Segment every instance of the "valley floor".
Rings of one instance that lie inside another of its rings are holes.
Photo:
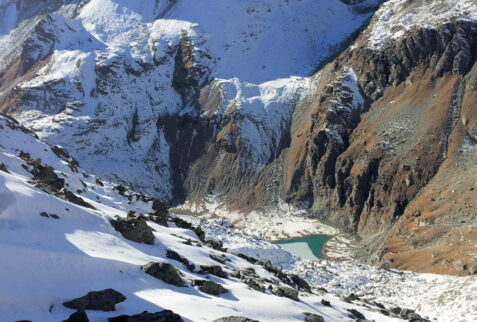
[[[348,261],[310,260],[300,258],[266,241],[258,234],[230,227],[224,227],[222,221],[211,222],[201,221],[200,225],[210,238],[223,241],[225,247],[232,253],[243,253],[263,261],[269,260],[275,265],[303,277],[315,288],[324,288],[331,293],[345,296],[353,293],[362,299],[368,301],[375,301],[383,304],[387,307],[399,306],[413,309],[429,319],[439,321],[476,321],[477,315],[477,275],[460,277],[433,274],[417,273],[391,269],[390,271]]]

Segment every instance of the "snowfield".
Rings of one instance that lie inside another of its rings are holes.
[[[218,278],[188,271],[180,263],[166,257],[166,250],[176,251],[196,266],[218,264],[208,254],[225,255],[228,260],[222,266],[225,272],[252,267],[261,278],[276,280],[274,276],[259,265],[254,265],[230,253],[223,253],[205,246],[191,230],[178,228],[172,222],[168,228],[149,221],[148,226],[154,229],[155,243],[150,245],[133,242],[122,237],[108,222],[115,215],[125,217],[127,210],[132,209],[145,214],[152,209],[149,203],[127,198],[118,194],[109,183],[96,184],[96,178],[71,169],[67,162],[55,156],[49,146],[38,140],[11,120],[0,116],[0,161],[4,167],[0,174],[0,255],[2,262],[0,266],[0,309],[2,320],[9,321],[24,319],[36,321],[59,321],[67,318],[74,311],[63,306],[63,302],[83,295],[91,291],[113,288],[126,296],[128,300],[117,305],[115,312],[86,311],[91,321],[104,321],[109,317],[125,314],[135,314],[147,310],[151,312],[169,309],[179,314],[187,321],[210,321],[221,317],[234,315],[245,316],[263,321],[299,321],[304,319],[303,311],[320,314],[330,321],[350,320],[348,309],[356,309],[365,314],[368,319],[387,321],[397,320],[355,303],[347,303],[331,294],[300,292],[299,301],[273,295],[270,291],[260,292],[253,290],[236,278]],[[68,187],[86,190],[79,195],[96,209],[85,208],[60,199],[33,186],[28,168],[18,156],[21,150],[15,147],[20,143],[24,153],[30,153],[32,159],[41,158],[44,163],[55,167],[57,175],[64,178]],[[180,269],[184,280],[207,278],[223,285],[229,292],[218,297],[208,295],[192,287],[176,287],[155,279],[142,271],[140,266],[152,261],[171,263]],[[291,255],[262,240],[264,246],[292,259]],[[244,237],[236,243],[237,248],[242,243],[249,243],[249,239]],[[322,298],[332,303],[332,308],[321,304]],[[193,244],[184,244],[188,240],[193,240]],[[45,211],[50,217],[40,216]],[[238,238],[237,234],[231,234],[231,238]]]
[[[209,222],[187,217],[206,232],[207,239],[221,240],[228,253],[210,248],[202,243],[193,231],[177,227],[172,221],[169,228],[147,221],[157,239],[152,246],[124,239],[108,222],[114,215],[125,217],[128,209],[144,213],[151,212],[151,203],[120,195],[109,182],[99,185],[96,177],[85,174],[80,168],[71,167],[69,160],[58,158],[47,145],[10,119],[0,116],[0,160],[3,169],[0,173],[0,246],[0,288],[2,320],[9,321],[24,319],[36,321],[59,321],[67,318],[74,311],[63,306],[62,302],[84,295],[89,291],[113,288],[126,296],[127,300],[117,305],[116,312],[86,311],[91,321],[104,321],[109,317],[124,314],[135,314],[147,310],[151,312],[169,309],[179,314],[187,321],[211,321],[221,317],[233,315],[245,316],[262,321],[303,321],[305,312],[320,314],[327,321],[342,321],[351,320],[349,309],[359,310],[368,320],[383,321],[398,320],[382,314],[374,302],[382,303],[388,308],[404,306],[441,321],[471,321],[475,316],[476,276],[454,277],[381,270],[368,266],[342,262],[304,260],[270,243],[258,235],[232,227],[223,221]],[[207,277],[212,281],[222,284],[229,292],[218,297],[206,294],[191,286],[178,287],[167,284],[144,273],[140,266],[152,261],[171,263],[179,269],[187,285],[194,279],[208,278],[199,272],[190,272],[177,261],[167,258],[166,250],[174,250],[195,265],[218,265],[209,255],[224,255],[228,260],[222,266],[224,271],[230,274],[239,269],[253,268],[261,279],[281,282],[261,265],[254,264],[234,255],[241,253],[265,261],[304,278],[312,286],[312,293],[301,290],[298,301],[276,296],[267,290],[263,293],[253,290],[237,278]],[[65,184],[96,209],[85,208],[58,198],[33,186],[31,170],[18,155],[21,149],[55,168],[57,175],[65,179]],[[339,295],[358,295],[362,300],[346,300]],[[331,302],[332,308],[322,304],[322,299]],[[50,214],[49,218],[40,215],[41,211]]]

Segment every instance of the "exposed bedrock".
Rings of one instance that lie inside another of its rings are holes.
[[[301,146],[300,151],[288,153],[287,164],[284,199],[300,205],[304,196],[312,196],[313,204],[312,208],[319,216],[363,237],[368,253],[359,255],[373,263],[384,260],[390,249],[382,246],[391,238],[385,233],[392,227],[401,227],[400,235],[411,234],[410,227],[401,224],[409,214],[423,190],[437,177],[456,170],[445,166],[456,158],[473,159],[461,148],[472,144],[473,126],[469,120],[475,113],[475,86],[468,84],[475,81],[477,36],[475,23],[461,21],[444,25],[437,29],[414,29],[406,36],[394,42],[388,42],[379,50],[368,49],[364,37],[358,39],[356,48],[347,50],[322,72],[328,77],[327,85],[323,86],[311,113],[311,122],[303,121],[303,126],[292,136],[291,147]],[[435,233],[428,245],[443,242],[450,233],[447,227],[445,232]],[[428,267],[421,265],[419,269],[429,269],[435,271],[451,271],[441,266],[433,268],[429,254]],[[306,113],[309,106],[297,106],[295,114]],[[464,220],[461,226],[465,227],[469,222]],[[453,180],[462,172],[457,171]],[[469,255],[465,261],[472,262]]]
[[[450,169],[444,165],[457,157],[462,157],[462,145],[475,144],[475,110],[472,106],[476,96],[475,73],[477,39],[475,23],[460,21],[446,24],[436,29],[414,29],[397,41],[385,43],[379,50],[368,48],[365,33],[358,40],[354,49],[347,49],[334,61],[321,70],[320,83],[316,91],[301,99],[295,108],[278,152],[262,168],[250,163],[237,128],[240,124],[233,115],[229,118],[217,118],[207,123],[208,143],[202,140],[201,152],[192,160],[185,177],[185,194],[189,200],[200,201],[208,194],[216,195],[228,201],[230,210],[250,211],[275,204],[280,199],[302,208],[307,208],[321,218],[362,237],[365,250],[358,256],[372,263],[388,261],[390,247],[383,246],[390,241],[392,227],[400,227],[403,235],[410,235],[412,228],[402,225],[416,201],[430,183]],[[430,258],[418,270],[457,273],[442,266],[437,267]],[[445,243],[450,232],[446,231],[431,237],[433,244]],[[472,261],[470,256],[463,261]],[[465,275],[468,270],[461,270]]]

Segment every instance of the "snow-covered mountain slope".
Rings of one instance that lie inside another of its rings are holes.
[[[475,106],[477,87],[476,2],[467,0],[387,1],[373,14],[380,1],[366,0],[284,1],[158,1],[93,0],[89,1],[37,1],[42,9],[14,10],[12,1],[2,1],[2,47],[16,48],[8,63],[0,66],[0,106],[47,142],[67,148],[87,171],[174,204],[185,202],[183,209],[232,218],[241,226],[261,231],[272,237],[317,232],[315,221],[319,218],[362,238],[355,257],[376,265],[387,264],[403,269],[464,275],[476,273],[475,249],[477,217],[475,157],[477,137]],[[306,214],[315,218],[280,224],[290,214]],[[271,221],[261,226],[262,214]]]
[[[231,253],[211,248],[198,230],[185,229],[183,224],[169,222],[170,228],[147,220],[155,240],[152,244],[139,243],[125,238],[109,222],[115,215],[125,219],[129,209],[144,214],[151,211],[151,202],[135,197],[127,198],[131,192],[113,190],[111,185],[83,172],[74,161],[37,139],[13,120],[0,116],[0,132],[2,139],[0,146],[0,254],[2,261],[0,268],[1,321],[27,320],[38,321],[59,321],[67,319],[74,311],[61,304],[90,292],[112,288],[126,297],[111,305],[114,312],[89,309],[102,303],[93,296],[85,311],[91,321],[103,321],[113,316],[138,314],[144,311],[156,312],[168,309],[180,315],[186,321],[209,321],[228,316],[243,316],[262,321],[303,321],[308,313],[320,315],[327,321],[350,321],[362,314],[369,320],[390,321],[400,320],[383,314],[391,314],[375,304],[366,304],[355,299],[344,301],[335,295],[321,291],[314,287],[307,290],[307,284],[291,275],[285,275],[269,264],[252,263]],[[87,207],[56,197],[53,192],[52,174],[45,175],[47,165],[53,168],[57,177],[63,179],[66,188],[81,190],[74,192],[88,203]],[[141,266],[151,262],[168,263],[173,265],[159,280],[147,274]],[[223,292],[219,285],[226,289],[225,294],[213,295],[196,280],[207,281]],[[286,253],[266,242],[266,247],[273,247],[277,253]],[[29,162],[40,157],[42,162]],[[53,151],[57,151],[64,159],[59,158]],[[291,293],[281,294],[280,289]],[[16,148],[20,142],[23,150]]]
[[[125,183],[149,194],[171,200],[183,186],[188,165],[206,148],[187,149],[181,145],[197,146],[213,140],[227,123],[238,130],[228,140],[240,139],[243,144],[243,166],[259,172],[271,157],[275,157],[284,138],[294,106],[302,91],[314,85],[302,78],[310,75],[321,62],[335,52],[339,44],[362,25],[371,14],[358,14],[353,7],[336,0],[317,1],[152,1],[94,0],[77,5],[74,16],[62,14],[73,4],[63,6],[38,22],[33,32],[23,32],[28,36],[19,58],[25,74],[4,102],[4,106],[22,122],[50,143],[66,146],[88,171]],[[201,129],[195,128],[177,143],[174,135],[166,133],[169,118],[181,119],[185,115],[202,124]],[[204,96],[202,105],[197,101],[200,89],[213,79],[211,94],[220,87],[220,108],[216,109],[215,102]],[[17,65],[5,66],[3,96],[19,80],[7,82],[9,75],[18,74]],[[369,0],[359,5],[376,6],[377,1]],[[202,132],[201,142],[194,141],[196,133]],[[5,23],[3,28],[7,30],[16,24]],[[207,104],[214,106],[214,111],[204,109]],[[4,14],[14,18],[13,10]],[[181,160],[172,154],[184,154]],[[18,27],[9,33],[20,32]]]

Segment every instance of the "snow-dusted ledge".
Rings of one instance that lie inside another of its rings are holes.
[[[308,217],[306,210],[300,210],[280,200],[275,207],[271,207],[262,211],[253,211],[249,214],[245,214],[237,211],[230,211],[226,209],[225,203],[219,201],[215,198],[208,198],[208,200],[204,201],[199,204],[187,202],[171,211],[176,214],[186,214],[193,215],[204,220],[213,220],[222,219],[227,221],[236,228],[255,233],[268,240],[272,241],[303,237],[314,235],[329,235],[333,236],[339,234],[339,230],[333,227],[323,223],[316,219]]]

